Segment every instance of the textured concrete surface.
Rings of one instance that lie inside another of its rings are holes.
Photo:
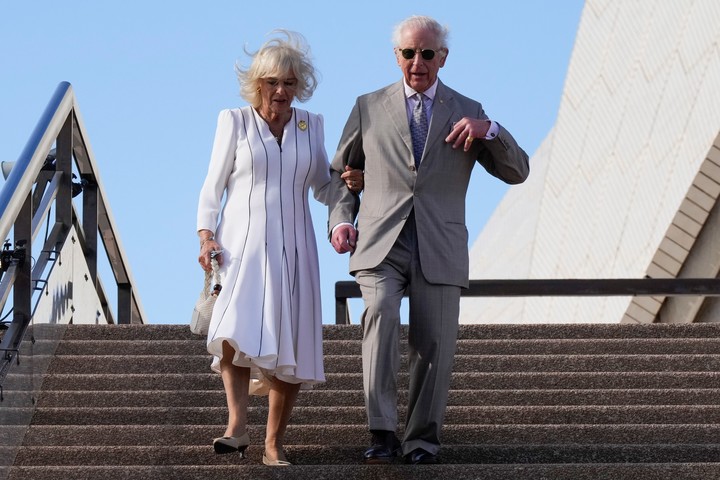
[[[706,480],[720,477],[720,466],[712,464],[598,464],[590,466],[573,464],[523,465],[452,465],[415,467],[402,465],[384,466],[337,465],[329,466],[293,466],[286,469],[272,469],[256,465],[209,465],[184,467],[176,466],[130,466],[118,468],[92,467],[81,470],[71,467],[17,467],[10,480],[30,479],[59,480],[95,480],[100,477],[109,480],[145,480],[149,478],[156,480],[198,480],[228,478],[267,480],[285,479],[298,480],[312,479],[317,480],[406,480],[436,480],[442,478],[451,478],[455,480],[614,480],[622,479],[653,480],[664,478],[676,478],[686,480]]]
[[[287,435],[287,455],[297,464],[277,478],[444,478],[624,478],[662,478],[675,472],[683,479],[714,472],[720,457],[720,365],[718,358],[720,326],[602,325],[462,326],[443,436],[442,465],[431,467],[392,466],[371,468],[361,464],[361,453],[370,441],[365,422],[359,356],[360,326],[325,326],[325,347],[328,381],[314,390],[301,393]],[[213,478],[231,474],[246,478],[272,478],[279,474],[260,466],[267,398],[253,398],[249,411],[251,443],[248,460],[213,454],[210,442],[223,431],[227,413],[220,378],[210,371],[203,339],[192,335],[186,326],[168,325],[129,326],[69,326],[53,356],[36,406],[25,404],[31,396],[21,388],[5,392],[6,398],[18,398],[4,410],[33,418],[29,428],[12,420],[1,428],[7,438],[21,436],[22,441],[8,478],[140,478]],[[399,377],[401,418],[406,396],[407,376],[405,365]],[[38,378],[19,369],[17,385],[36,384]],[[34,346],[40,356],[47,350],[41,344]]]

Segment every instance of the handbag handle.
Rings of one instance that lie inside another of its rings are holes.
[[[219,273],[219,265],[216,258],[211,258],[211,271],[206,271],[205,274],[204,293],[205,291],[206,298],[212,295],[218,295],[222,288],[221,281]],[[211,284],[214,279],[214,284],[211,292]]]

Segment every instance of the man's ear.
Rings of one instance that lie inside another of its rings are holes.
[[[440,64],[440,68],[444,67],[446,59],[449,54],[449,50],[445,48],[443,52],[444,54],[441,59]]]

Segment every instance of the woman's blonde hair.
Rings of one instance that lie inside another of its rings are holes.
[[[297,87],[295,95],[298,101],[304,102],[310,99],[317,85],[316,71],[310,59],[310,50],[304,37],[296,32],[280,29],[274,30],[269,34],[281,34],[286,38],[273,38],[264,43],[259,50],[253,53],[245,49],[245,53],[253,59],[247,70],[236,64],[235,68],[240,87],[240,94],[249,104],[256,108],[260,106],[261,98],[258,89],[260,80],[264,78],[287,78],[291,71],[297,80]]]

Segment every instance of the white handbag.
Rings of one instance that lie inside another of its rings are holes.
[[[211,261],[212,270],[205,272],[204,286],[194,307],[190,324],[190,329],[192,333],[199,335],[207,335],[214,305],[219,293],[222,288],[219,273],[218,274],[219,266],[217,260],[213,257]]]

